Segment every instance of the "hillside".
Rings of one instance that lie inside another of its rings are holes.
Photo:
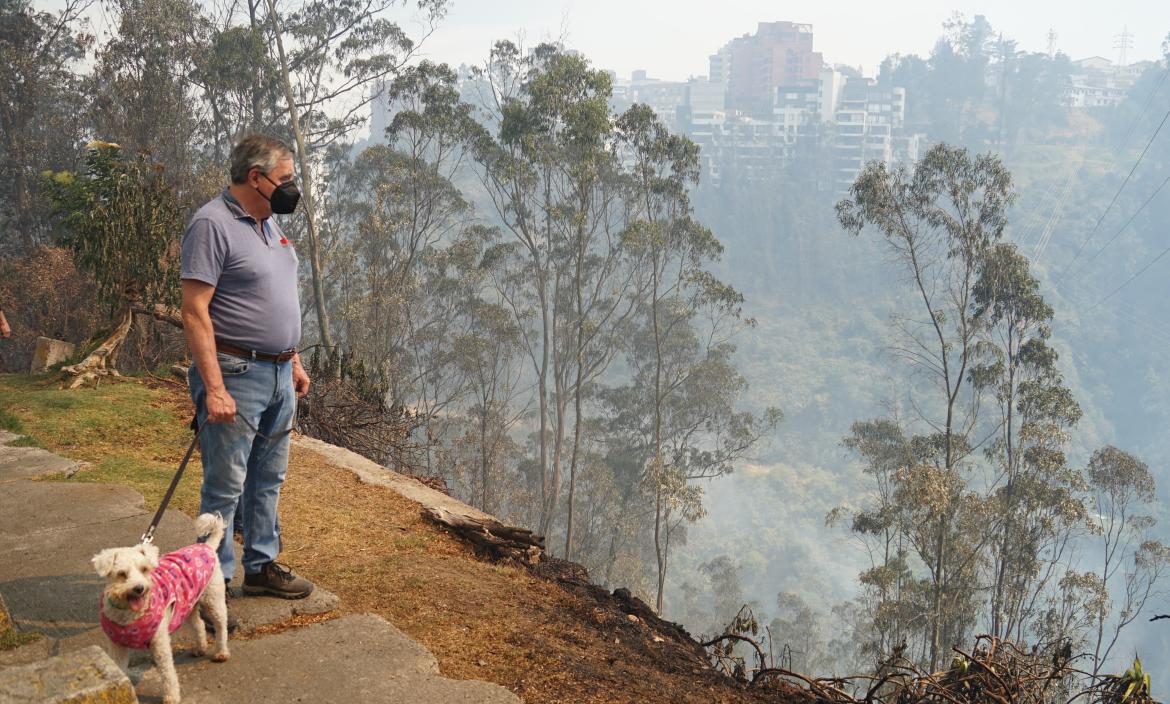
[[[620,598],[577,580],[573,569],[546,569],[544,577],[519,567],[493,564],[475,557],[470,547],[421,517],[418,505],[386,487],[368,484],[303,444],[294,443],[281,507],[286,545],[283,560],[340,598],[342,607],[325,617],[297,617],[279,628],[292,628],[348,614],[369,613],[383,617],[434,653],[446,678],[483,680],[500,684],[530,702],[739,702],[776,701],[760,692],[743,688],[709,668],[698,645],[679,629],[655,618],[639,601]],[[0,380],[0,424],[29,438],[23,441],[89,463],[66,481],[115,483],[128,486],[144,494],[148,509],[154,509],[187,443],[185,388],[169,380],[147,377],[105,384],[95,389],[65,391],[49,378],[2,376]],[[192,515],[197,507],[198,463],[192,462],[192,472],[184,478],[172,506]]]

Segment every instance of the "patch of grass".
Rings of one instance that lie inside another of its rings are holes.
[[[31,440],[26,441],[69,458],[88,462],[90,466],[75,474],[69,481],[125,484],[144,495],[148,509],[156,508],[192,438],[185,419],[192,412],[185,389],[170,385],[134,380],[103,381],[97,388],[64,389],[55,378],[18,375],[0,375],[0,406]],[[193,515],[198,509],[201,472],[198,457],[193,457],[170,506]]]
[[[43,444],[37,439],[31,436],[24,435],[7,444],[11,447],[25,447],[44,448]]]
[[[0,629],[0,652],[11,650],[35,641],[39,639],[42,635],[35,633],[20,632],[10,628]]]
[[[0,429],[6,430],[15,433],[24,433],[23,426],[20,419],[4,408],[0,406]]]

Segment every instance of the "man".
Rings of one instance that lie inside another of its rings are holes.
[[[189,372],[189,385],[199,425],[203,473],[200,513],[218,512],[231,527],[237,507],[242,512],[244,592],[295,599],[309,596],[314,585],[275,560],[281,548],[276,505],[287,469],[289,439],[297,398],[308,392],[310,381],[295,349],[301,335],[296,253],[271,215],[292,213],[298,200],[291,149],[281,141],[257,134],[242,139],[231,151],[231,185],[195,213],[182,236],[182,311],[185,333],[194,363]],[[217,551],[226,581],[231,581],[236,569],[232,541],[224,540]]]

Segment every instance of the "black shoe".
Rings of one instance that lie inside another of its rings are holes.
[[[243,590],[246,595],[255,595],[266,594],[288,599],[299,599],[307,597],[312,593],[314,586],[312,582],[295,574],[286,566],[274,561],[266,564],[258,574],[245,574]]]
[[[229,635],[236,633],[240,625],[238,619],[234,614],[232,608],[233,594],[230,584],[225,584],[225,603],[227,610],[227,627]],[[215,626],[204,606],[201,603],[199,606],[201,619],[204,621],[206,633],[215,634]]]

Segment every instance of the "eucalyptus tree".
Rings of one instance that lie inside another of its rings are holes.
[[[930,149],[912,171],[903,164],[892,169],[876,161],[866,166],[836,209],[843,229],[858,235],[869,225],[878,231],[910,282],[917,315],[895,318],[899,339],[895,352],[912,365],[913,376],[921,380],[921,391],[910,396],[917,417],[912,420],[918,432],[911,441],[931,449],[921,464],[908,468],[898,489],[901,500],[915,502],[916,528],[910,533],[911,545],[928,570],[932,603],[925,630],[927,661],[932,669],[938,665],[947,643],[959,640],[971,622],[969,612],[975,598],[965,586],[974,583],[979,568],[984,506],[970,490],[963,469],[981,442],[975,431],[980,427],[982,389],[969,381],[986,322],[974,304],[981,263],[1007,226],[1006,209],[1014,199],[1010,174],[993,155],[970,156],[965,149],[940,144]]]
[[[910,527],[906,507],[898,502],[898,490],[906,469],[924,462],[921,443],[916,447],[896,418],[856,421],[842,444],[863,460],[862,471],[871,478],[873,490],[864,501],[856,501],[854,507],[839,507],[830,512],[827,521],[829,526],[848,519],[850,530],[865,548],[870,566],[859,575],[861,592],[854,606],[864,614],[863,622],[855,625],[861,637],[856,639],[855,649],[876,664],[889,656],[900,644],[918,640],[919,629],[915,624],[921,624],[929,613],[929,603],[923,603],[919,581],[914,574],[908,531]]]
[[[0,199],[4,213],[0,218],[0,252],[29,247],[43,240],[48,230],[39,210],[40,174],[44,171],[76,168],[81,157],[77,147],[84,129],[81,78],[74,71],[93,39],[85,33],[82,18],[93,0],[66,0],[56,13],[40,10],[25,0],[4,0],[0,5],[0,129]]]
[[[472,208],[455,183],[468,143],[478,129],[455,89],[456,75],[446,67],[423,62],[405,70],[382,88],[395,115],[385,134],[387,142],[369,147],[353,158],[345,147],[330,147],[325,165],[331,177],[322,191],[322,202],[331,216],[321,224],[321,243],[331,263],[331,280],[336,291],[334,312],[343,343],[383,381],[390,404],[411,409],[425,419],[426,470],[436,472],[434,452],[445,442],[453,412],[468,391],[453,341],[468,336],[483,280],[476,258],[494,235],[490,229],[477,224]]]
[[[209,156],[217,163],[226,163],[232,145],[242,134],[254,132],[290,137],[287,114],[281,107],[283,91],[277,79],[278,71],[270,50],[271,28],[264,15],[265,7],[263,0],[247,0],[248,24],[239,24],[235,13],[236,3],[209,16],[205,49],[196,55],[189,79],[201,94]]]
[[[206,47],[202,30],[203,20],[199,5],[191,0],[117,0],[118,30],[96,52],[90,117],[95,135],[101,139],[120,144],[129,155],[143,150],[168,169],[169,175],[182,194],[197,172],[202,155],[199,140],[202,112],[199,108],[195,87],[187,78],[194,68],[196,58]]]
[[[484,109],[495,133],[484,130],[474,145],[478,171],[488,197],[508,237],[498,252],[496,286],[514,315],[536,382],[538,468],[540,491],[539,531],[548,533],[560,510],[570,402],[575,416],[569,471],[572,496],[581,447],[586,385],[603,372],[613,357],[612,337],[619,321],[633,310],[626,285],[632,280],[617,236],[622,215],[615,183],[618,167],[612,147],[609,101],[611,86],[608,74],[551,44],[540,45],[526,55],[516,45],[506,41],[495,44],[486,67],[474,74],[491,88]],[[573,552],[571,517],[566,526],[566,554]]]
[[[1141,615],[1170,567],[1170,549],[1151,535],[1157,521],[1146,512],[1156,500],[1156,483],[1148,466],[1135,456],[1112,446],[1107,446],[1094,451],[1086,469],[1095,515],[1097,560],[1092,573],[1102,597],[1089,602],[1095,607],[1091,613],[1093,633],[1090,639],[1092,674],[1098,675],[1108,662],[1123,631]]]
[[[972,370],[973,383],[987,390],[996,403],[996,436],[985,453],[999,471],[992,500],[995,506],[994,538],[990,543],[991,587],[989,609],[991,634],[1020,641],[1040,627],[1048,591],[1057,588],[1079,537],[1087,526],[1088,513],[1083,498],[1085,486],[1082,474],[1069,466],[1063,450],[1070,428],[1080,419],[1081,411],[1057,368],[1058,355],[1048,344],[1053,311],[1039,292],[1039,283],[1030,272],[1028,261],[1011,243],[997,243],[985,256],[974,292],[975,315],[986,320],[988,341],[980,348],[986,358]]]
[[[467,313],[470,324],[466,332],[453,340],[456,364],[464,376],[469,396],[465,414],[468,418],[468,433],[477,471],[477,485],[473,494],[481,510],[490,513],[499,511],[509,498],[514,502],[521,497],[511,495],[505,490],[509,485],[508,476],[516,473],[505,463],[515,459],[515,445],[510,436],[511,431],[526,409],[516,406],[522,383],[522,370],[519,349],[520,334],[510,311],[500,302],[473,297],[469,300]]]
[[[315,175],[316,160],[324,148],[347,139],[366,122],[368,105],[376,97],[370,87],[400,72],[418,51],[419,43],[385,15],[395,7],[406,3],[399,0],[305,0],[278,8],[275,0],[267,0],[267,17],[276,50],[278,82],[283,89],[289,124],[295,144],[301,181],[312,284],[312,298],[321,342],[333,353],[337,351],[330,325],[319,232],[323,213],[319,212],[315,191],[320,185]],[[418,5],[424,26],[423,37],[429,36],[445,13],[446,0],[421,0]]]
[[[651,496],[654,556],[656,563],[656,610],[662,611],[672,538],[681,537],[683,525],[703,517],[702,491],[695,480],[715,478],[731,471],[735,462],[781,420],[778,409],[767,409],[761,417],[734,409],[747,384],[730,359],[735,350],[730,341],[736,331],[754,322],[741,316],[742,294],[712,275],[707,269],[723,252],[717,237],[693,218],[688,190],[698,181],[698,147],[690,140],[670,133],[647,105],[634,105],[616,120],[623,157],[631,163],[629,202],[632,214],[623,236],[643,279],[635,334],[630,337],[626,361],[632,372],[631,384],[607,394],[615,432],[639,460],[637,484]]]

